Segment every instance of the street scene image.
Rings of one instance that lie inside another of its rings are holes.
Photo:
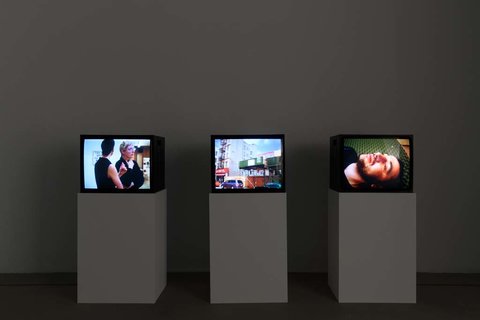
[[[283,185],[283,172],[282,139],[270,139],[215,139],[215,189],[281,189]]]

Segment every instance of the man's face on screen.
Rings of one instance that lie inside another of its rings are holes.
[[[372,154],[364,154],[360,155],[357,164],[359,172],[366,181],[370,183],[378,183],[390,181],[398,178],[400,171],[400,164],[397,158],[391,155],[378,153],[374,153]]]

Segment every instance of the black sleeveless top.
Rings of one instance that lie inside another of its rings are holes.
[[[115,185],[112,180],[108,177],[108,168],[111,163],[107,158],[100,157],[102,158],[99,158],[95,165],[95,177],[98,189],[114,189]]]
[[[118,172],[120,172],[120,167],[123,162],[124,164],[127,169],[127,171],[120,178],[121,181],[124,186],[125,187],[129,187],[133,181],[134,185],[129,189],[139,189],[144,183],[144,178],[143,173],[138,164],[136,161],[133,161],[134,165],[132,169],[128,168],[128,163],[122,158],[121,158],[116,162],[115,166]]]

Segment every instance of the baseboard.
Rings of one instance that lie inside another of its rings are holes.
[[[420,286],[476,286],[480,286],[480,273],[417,273],[417,285]]]
[[[0,285],[5,286],[12,286],[16,285],[20,286],[25,285],[25,286],[34,285],[76,285],[77,281],[77,273],[7,273],[0,273]]]
[[[0,273],[0,286],[58,285],[76,285],[77,279],[77,273]],[[480,273],[417,273],[417,286],[480,286]],[[289,277],[293,279],[303,279],[307,278],[314,281],[323,281],[327,279],[327,273],[289,273]],[[208,276],[208,272],[169,272],[167,276],[173,279],[186,278],[190,279]]]

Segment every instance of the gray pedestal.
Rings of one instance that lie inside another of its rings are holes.
[[[288,302],[287,281],[287,226],[286,193],[230,194],[212,194],[210,196],[210,291],[211,303],[257,303]]]
[[[78,193],[78,261],[77,298],[79,303],[155,303],[166,284],[166,240],[167,230],[166,189],[156,193],[148,194],[120,194]]]
[[[416,303],[416,194],[412,193],[340,193],[329,189],[328,210],[328,283],[339,302],[374,302],[397,303]]]

